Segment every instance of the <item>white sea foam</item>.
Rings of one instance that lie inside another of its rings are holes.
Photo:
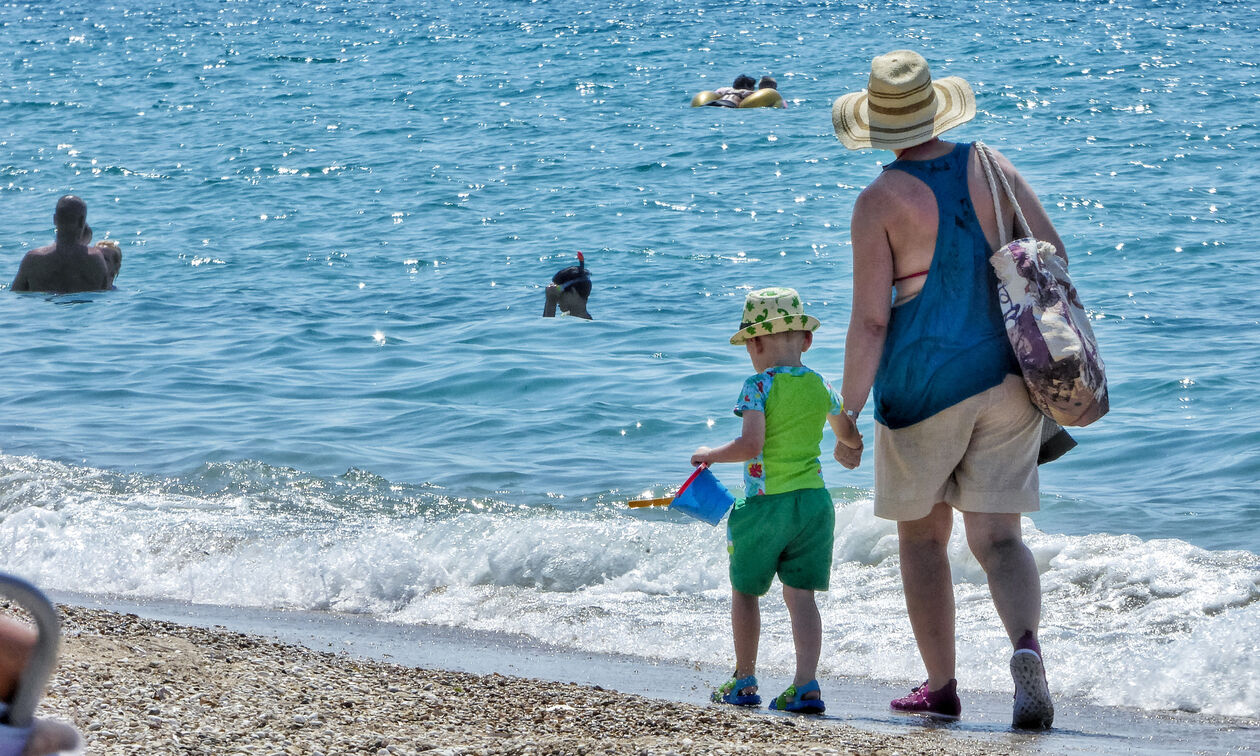
[[[334,514],[347,500],[330,499],[277,508],[280,491],[195,496],[149,482],[117,481],[100,472],[8,457],[0,536],[10,569],[50,589],[233,605],[363,612],[400,621],[522,633],[545,641],[585,650],[725,664],[731,655],[724,530],[658,511],[638,515],[610,504],[579,511],[477,507],[411,516]],[[1143,541],[1132,536],[1068,536],[1039,532],[1025,519],[1025,534],[1042,574],[1044,609],[1042,636],[1052,690],[1108,704],[1246,716],[1260,716],[1260,557],[1246,551],[1210,552],[1176,540]],[[825,626],[824,673],[916,681],[923,673],[904,613],[894,525],[873,517],[868,500],[839,503],[832,589],[818,598]],[[958,608],[959,678],[964,688],[1002,690],[1009,686],[1008,645],[990,601],[983,573],[967,550],[960,523],[949,546]],[[775,590],[763,602],[762,667],[769,672],[790,670],[793,652],[787,617]]]

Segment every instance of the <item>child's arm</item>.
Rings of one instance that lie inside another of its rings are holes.
[[[836,437],[834,456],[837,461],[847,469],[854,469],[859,466],[863,447],[863,439],[856,427],[855,421],[847,414],[828,414],[828,421]]]
[[[765,431],[765,414],[761,411],[745,409],[742,414],[743,423],[740,436],[714,450],[701,445],[691,457],[691,464],[696,465],[724,462],[740,462],[752,459],[761,453],[764,445]]]

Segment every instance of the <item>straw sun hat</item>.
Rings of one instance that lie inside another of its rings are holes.
[[[754,337],[791,331],[816,331],[821,324],[817,318],[805,314],[799,295],[795,289],[784,287],[772,287],[751,292],[747,295],[739,330],[730,339],[731,344],[741,344]]]
[[[849,149],[874,148],[896,150],[918,145],[975,117],[975,97],[970,85],[961,78],[954,76],[933,80],[926,60],[914,51],[898,50],[873,58],[867,90],[847,94],[837,99],[832,108],[833,127],[839,140]]]

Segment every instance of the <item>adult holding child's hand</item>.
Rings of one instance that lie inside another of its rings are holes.
[[[833,455],[837,462],[847,469],[855,469],[859,467],[864,446],[863,438],[857,428],[856,423],[858,412],[851,410],[845,410],[835,427],[837,439]]]
[[[1008,240],[998,238],[998,211],[1012,227],[1014,210],[1007,200],[996,207],[972,144],[943,142],[938,135],[973,118],[977,109],[970,85],[956,76],[933,81],[926,61],[914,51],[899,50],[874,58],[867,90],[842,96],[833,105],[833,122],[837,136],[849,149],[891,149],[897,158],[857,197],[852,217],[853,307],[846,343],[842,395],[849,425],[874,389],[875,449],[875,515],[897,522],[903,587],[910,621],[929,679],[891,705],[894,710],[956,720],[961,712],[955,676],[955,613],[948,549],[956,509],[962,512],[970,549],[986,573],[993,601],[1015,650],[1009,662],[1015,684],[1014,727],[1049,728],[1054,716],[1037,639],[1041,608],[1038,567],[1021,537],[1021,513],[1039,509],[1037,462],[1043,416],[1030,401],[1004,327],[988,256]],[[997,165],[1014,189],[1035,237],[1065,248],[1034,192],[1009,162],[999,155]],[[851,432],[837,432],[836,459],[847,467],[860,461],[861,447],[853,448]]]

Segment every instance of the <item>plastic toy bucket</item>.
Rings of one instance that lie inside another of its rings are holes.
[[[709,470],[707,465],[698,467],[678,491],[670,505],[669,509],[678,511],[713,525],[718,524],[734,502],[734,497],[716,478]]]

